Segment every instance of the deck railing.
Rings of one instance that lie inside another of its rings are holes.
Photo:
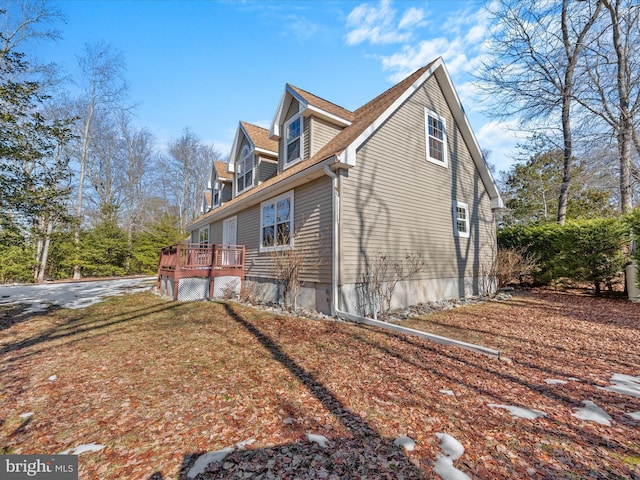
[[[159,270],[176,270],[221,269],[244,269],[244,263],[245,249],[244,245],[212,245],[184,243],[181,243],[162,248],[159,264]]]

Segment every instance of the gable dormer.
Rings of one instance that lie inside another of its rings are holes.
[[[276,174],[278,158],[278,145],[276,141],[269,138],[267,130],[261,127],[240,121],[232,147],[228,170],[233,178],[233,197],[243,194]]]
[[[268,136],[278,142],[279,159],[278,166],[278,173],[298,163],[311,157],[346,127],[351,125],[354,117],[352,112],[296,87],[287,83]]]
[[[232,198],[232,186],[233,174],[228,172],[227,162],[213,161],[211,172],[208,183],[207,188],[204,193],[202,202],[201,213],[206,213],[218,207]]]

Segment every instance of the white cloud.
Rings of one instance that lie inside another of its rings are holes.
[[[390,80],[396,82],[440,56],[444,58],[448,70],[452,76],[464,70],[469,63],[469,61],[460,43],[457,39],[453,41],[443,37],[439,37],[433,39],[422,41],[417,46],[405,45],[402,47],[401,51],[389,56],[380,57],[382,62],[383,70],[395,72],[390,75]]]
[[[424,11],[422,9],[411,7],[404,14],[398,25],[399,29],[409,28],[423,24],[424,15]]]
[[[347,27],[349,31],[346,36],[347,45],[356,45],[367,41],[372,44],[386,44],[407,42],[412,38],[414,29],[424,25],[424,10],[412,6],[404,13],[399,21],[396,20],[396,10],[392,8],[390,0],[383,0],[377,5],[364,3],[354,8],[347,18]]]
[[[285,34],[292,34],[298,41],[303,42],[308,40],[316,34],[318,30],[318,25],[312,22],[307,18],[303,16],[291,15],[285,22],[288,26]]]
[[[454,11],[442,20],[444,26],[438,30],[439,36],[409,43],[405,41],[398,51],[389,55],[382,55],[378,56],[382,64],[383,70],[390,72],[389,80],[396,82],[438,57],[443,58],[452,77],[475,71],[479,65],[486,46],[486,39],[488,35],[488,19],[486,13],[482,10],[472,10],[468,7],[461,10]],[[417,25],[424,24],[424,12],[414,12],[409,7],[403,18],[403,22],[408,24],[415,21]]]
[[[489,121],[480,127],[480,129],[475,131],[478,142],[482,150],[491,152],[488,161],[496,167],[496,172],[508,170],[512,164],[517,148],[518,144],[523,142],[524,138],[518,135],[514,130],[518,122],[507,122]]]

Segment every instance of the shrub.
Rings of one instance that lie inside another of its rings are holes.
[[[600,219],[570,221],[564,226],[556,224],[549,224],[524,227],[516,227],[499,232],[498,243],[501,248],[520,248],[539,262],[539,271],[532,272],[535,283],[547,285],[566,279],[577,282],[588,282],[593,283],[596,294],[600,294],[602,282],[608,284],[619,275],[629,260],[627,247],[630,241],[628,223],[619,218],[598,218]]]
[[[496,288],[501,289],[513,283],[521,283],[532,280],[532,275],[539,269],[537,260],[522,247],[509,247],[507,248],[499,248],[497,252],[493,269],[490,275],[494,279]]]
[[[19,246],[9,246],[0,249],[0,284],[14,282],[33,282],[33,272],[35,261],[35,252],[31,249]]]
[[[498,249],[515,249],[536,259],[538,266],[536,270],[530,272],[533,280],[536,284],[548,285],[553,281],[566,275],[561,260],[564,240],[562,226],[555,224],[536,225],[524,227],[520,226],[498,231]]]
[[[385,253],[379,251],[368,259],[365,267],[367,272],[363,276],[360,284],[359,305],[358,309],[365,315],[371,313],[374,319],[386,320],[390,314],[393,297],[397,284],[410,279],[426,269],[426,262],[421,255],[407,252],[403,258],[392,257]]]

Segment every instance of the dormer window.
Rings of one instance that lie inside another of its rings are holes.
[[[288,122],[285,126],[285,156],[284,158],[286,166],[301,158],[301,145],[302,123],[302,117],[298,115]]]
[[[254,163],[253,156],[248,146],[246,144],[242,150],[240,158],[236,164],[236,193],[238,194],[252,187],[253,185],[253,175]]]
[[[211,208],[216,208],[219,204],[220,196],[219,183],[216,181],[214,184],[214,186],[212,191],[212,195]]]

